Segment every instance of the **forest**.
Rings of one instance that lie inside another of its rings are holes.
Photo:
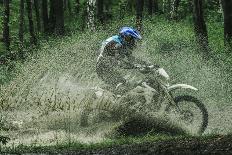
[[[16,0],[0,0],[0,134],[0,153],[6,153],[89,154],[226,154],[232,153],[231,141],[232,121],[232,78],[232,0],[226,0]],[[130,72],[126,69],[120,70],[120,75],[125,75],[125,79],[131,82],[143,81],[132,90],[120,96],[108,90],[108,86],[98,75],[96,67],[101,53],[99,51],[105,40],[111,36],[119,35],[119,30],[124,26],[133,27],[143,38],[136,42],[136,46],[132,52],[133,56],[151,64],[159,65],[158,69],[141,66]]]

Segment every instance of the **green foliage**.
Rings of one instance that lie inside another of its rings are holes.
[[[3,136],[0,135],[0,143],[2,143],[4,146],[10,139],[10,138]],[[1,145],[2,144],[0,144],[0,145]]]
[[[192,7],[188,5],[190,4],[189,0],[181,0],[179,5],[178,12],[178,17],[181,19],[185,19],[186,17],[189,18],[187,17],[192,16],[192,13],[190,9],[192,9]]]

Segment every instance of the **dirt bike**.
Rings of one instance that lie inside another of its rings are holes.
[[[121,116],[124,114],[128,115],[137,113],[139,111],[145,115],[149,115],[155,111],[160,111],[163,113],[168,113],[172,117],[176,118],[177,122],[181,122],[181,125],[192,128],[196,129],[196,134],[202,134],[206,130],[208,123],[208,114],[207,110],[205,106],[200,100],[195,97],[191,95],[181,95],[175,96],[175,92],[179,90],[185,90],[197,91],[198,89],[192,86],[185,84],[175,84],[170,86],[168,82],[169,80],[169,76],[163,68],[157,68],[153,66],[143,66],[139,65],[135,67],[145,76],[144,80],[138,82],[138,87],[137,87],[124,95],[116,97],[115,94],[112,94],[104,90],[98,90],[94,89],[93,94],[91,101],[89,99],[84,109],[81,116],[81,124],[88,124],[89,119],[91,114],[94,110],[99,112],[100,109],[103,112],[111,111],[112,112],[107,114],[113,117]],[[82,101],[86,102],[86,98]],[[155,112],[154,115],[158,115]],[[105,117],[101,117],[102,120]],[[148,109],[150,110],[143,110]]]

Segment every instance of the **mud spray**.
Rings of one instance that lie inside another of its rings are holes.
[[[10,145],[26,144],[31,145],[50,145],[73,141],[78,141],[88,143],[100,142],[106,138],[121,122],[121,120],[114,121],[110,120],[100,121],[96,121],[92,123],[81,125],[81,115],[84,107],[88,107],[95,102],[92,94],[93,90],[101,88],[104,84],[97,76],[95,72],[95,67],[97,54],[101,41],[113,34],[104,31],[100,31],[95,33],[86,33],[80,36],[74,35],[70,37],[50,43],[43,43],[42,48],[38,50],[34,56],[30,57],[26,63],[18,66],[19,70],[16,77],[7,85],[1,87],[1,121],[8,130],[0,132],[11,137]],[[157,25],[146,24],[143,39],[135,51],[135,55],[140,58],[159,65],[163,67],[171,77],[171,83],[187,83],[194,86],[200,90],[193,95],[200,99],[207,107],[209,114],[209,125],[205,134],[215,133],[226,134],[232,130],[232,126],[230,122],[232,118],[231,93],[231,82],[227,73],[224,68],[224,63],[206,62],[197,51],[193,42],[193,34],[182,35],[182,32],[188,32],[190,29],[176,29],[170,25],[164,27]],[[110,109],[108,103],[101,103],[99,100],[95,107],[101,107],[101,109]],[[109,94],[104,100],[110,100],[111,94]],[[93,114],[91,120],[95,119]],[[151,29],[153,33],[149,33]]]

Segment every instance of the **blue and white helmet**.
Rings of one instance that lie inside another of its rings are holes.
[[[138,40],[142,39],[142,38],[138,31],[130,27],[122,27],[120,30],[119,34],[123,36],[131,36],[136,39],[140,39]]]

